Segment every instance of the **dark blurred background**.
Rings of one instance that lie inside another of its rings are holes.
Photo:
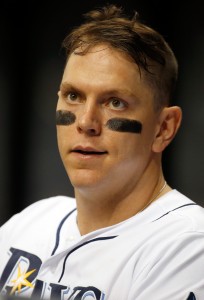
[[[72,27],[80,24],[82,14],[93,8],[106,4],[107,1],[98,0],[52,1],[27,1],[26,4],[20,1],[7,0],[0,3],[0,225],[15,213],[21,210],[28,205],[40,199],[60,194],[73,196],[73,192],[60,159],[56,142],[55,111],[57,100],[57,93],[62,74],[65,61],[65,57],[61,49],[61,42]],[[174,103],[181,106],[183,110],[183,121],[181,129],[173,142],[164,153],[164,172],[169,183],[174,187],[204,206],[203,190],[204,184],[203,176],[204,170],[204,77],[204,14],[201,1],[163,1],[132,0],[120,1],[114,0],[108,2],[122,5],[128,14],[132,14],[136,10],[144,21],[162,33],[173,49],[179,61],[180,73]]]

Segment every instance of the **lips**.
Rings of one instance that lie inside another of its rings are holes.
[[[84,155],[100,155],[98,156],[102,155],[107,154],[107,151],[105,151],[97,149],[91,147],[87,147],[77,146],[78,147],[73,147],[75,148],[70,151],[73,153],[78,153]]]

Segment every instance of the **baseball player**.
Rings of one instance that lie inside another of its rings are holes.
[[[75,191],[75,199],[61,195],[38,201],[12,217],[0,228],[0,292],[2,296],[18,296],[37,299],[93,300],[204,300],[204,209],[187,197],[169,186],[164,177],[162,170],[162,153],[175,136],[180,126],[182,114],[180,107],[171,105],[171,101],[177,77],[177,61],[171,48],[159,33],[139,21],[136,14],[132,19],[124,15],[122,9],[111,4],[100,9],[89,12],[86,20],[81,26],[73,29],[63,42],[67,54],[67,58],[58,95],[58,102],[56,112],[57,134],[59,150],[63,163]]]

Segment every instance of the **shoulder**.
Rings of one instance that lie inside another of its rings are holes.
[[[70,197],[64,196],[54,196],[48,198],[42,199],[35,202],[25,208],[20,212],[12,216],[5,224],[1,226],[0,232],[5,231],[12,230],[12,227],[16,229],[20,227],[24,227],[25,228],[30,224],[34,223],[39,225],[47,223],[48,224],[52,222],[57,224],[63,217],[69,213],[74,209],[76,209],[76,203],[75,199]]]
[[[160,207],[160,212],[158,218],[155,219],[155,221],[159,220],[165,223],[171,222],[173,224],[177,223],[179,224],[188,231],[197,231],[204,232],[204,208],[192,200],[188,197],[176,190],[172,190],[172,191],[168,193],[159,199],[158,204]]]
[[[76,203],[75,199],[70,197],[64,196],[58,195],[60,196],[55,196],[39,200],[33,203],[20,212],[20,214],[24,214],[40,212],[41,213],[49,211],[50,212],[61,213],[59,212],[67,210],[66,211],[74,209],[76,207]]]

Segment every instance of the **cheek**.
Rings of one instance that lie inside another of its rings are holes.
[[[141,142],[142,138],[141,135],[129,133],[115,132],[108,129],[106,131],[106,142],[113,151],[114,155],[112,156],[116,159],[121,160],[127,160],[135,158],[141,150]]]
[[[151,123],[146,124],[146,126],[144,126],[144,130],[142,138],[143,140],[143,145],[147,147],[148,149],[150,148],[151,150],[152,144],[153,144],[156,137],[157,127],[155,122],[151,122]]]
[[[61,129],[61,126],[57,126],[56,129],[57,127],[57,140],[58,148],[61,155],[61,151],[63,143],[63,138],[62,140],[63,136],[63,133]]]
[[[70,131],[70,126],[61,126],[57,125],[57,142],[59,151],[61,156],[64,154],[65,156],[66,154],[69,141]]]
[[[140,134],[126,133],[119,133],[113,132],[111,135],[111,139],[114,149],[117,144],[117,157],[119,157],[119,159],[123,159],[130,162],[134,163],[141,164],[143,160],[149,159],[149,158],[151,154],[151,150],[152,142],[149,135],[143,130],[144,131]]]
[[[63,156],[63,154],[66,154],[67,148],[69,144],[70,138],[69,140],[70,132],[70,125],[74,124],[76,119],[76,118],[75,114],[70,111],[64,110],[57,110],[56,112],[56,116],[57,134],[57,138],[59,151],[61,156]]]

